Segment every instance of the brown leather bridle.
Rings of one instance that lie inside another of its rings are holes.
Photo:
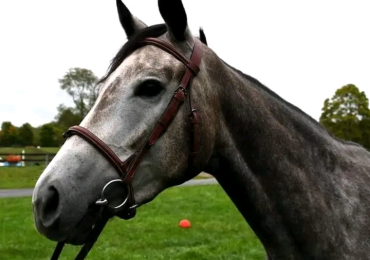
[[[153,45],[169,53],[186,66],[186,70],[180,84],[169,103],[162,116],[153,129],[148,139],[143,146],[124,161],[121,161],[117,155],[101,140],[87,129],[80,126],[73,126],[66,131],[63,135],[65,138],[75,135],[79,136],[96,148],[111,164],[116,170],[120,176],[120,179],[110,181],[104,187],[102,191],[101,197],[95,204],[99,206],[104,206],[104,210],[101,217],[96,223],[89,237],[78,255],[75,260],[81,260],[85,258],[103,229],[109,218],[115,215],[125,219],[129,219],[134,217],[136,213],[136,207],[132,184],[133,177],[145,154],[167,130],[187,97],[189,98],[189,102],[190,112],[189,116],[192,127],[193,137],[191,158],[194,159],[199,152],[200,144],[199,124],[200,120],[195,110],[191,106],[190,88],[193,78],[200,72],[199,68],[203,53],[202,44],[196,37],[190,60],[188,59],[172,45],[164,41],[154,38],[147,38],[138,42],[134,50],[146,45]],[[105,197],[105,191],[108,186],[118,182],[126,187],[126,197],[120,205],[116,206],[111,206]],[[58,259],[65,242],[59,242],[51,259],[54,260]]]

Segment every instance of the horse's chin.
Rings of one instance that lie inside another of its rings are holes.
[[[73,228],[63,229],[59,226],[52,230],[48,229],[41,223],[37,221],[36,229],[44,236],[48,239],[55,242],[63,242],[67,244],[76,245],[76,246],[85,244],[88,238],[99,218],[99,209],[95,208],[96,209],[89,209],[81,219],[77,223]]]
[[[68,230],[55,230],[51,231],[46,229],[43,225],[39,223],[36,225],[36,229],[44,236],[48,239],[55,242],[63,242],[67,244],[76,245],[81,245],[85,243],[87,238],[91,232],[93,227],[93,224],[89,224],[81,222],[73,228]]]
[[[68,232],[66,239],[63,241],[67,244],[76,245],[81,245],[85,244],[86,241],[92,231],[94,226],[97,222],[100,214],[100,208],[95,207],[91,207],[81,219],[73,229]]]
[[[69,244],[77,246],[85,244],[85,243],[91,232],[93,228],[93,225],[87,225],[83,223],[81,223],[75,227],[67,236],[67,238],[62,242],[66,242],[64,243]]]
[[[89,235],[91,231],[89,232],[82,233],[80,234],[76,234],[69,236],[68,237],[65,241],[63,241],[64,243],[76,246],[80,246],[85,244]]]

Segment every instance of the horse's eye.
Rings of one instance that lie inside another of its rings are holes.
[[[153,97],[159,94],[163,89],[162,85],[157,81],[155,80],[150,80],[146,81],[140,85],[135,94],[138,96],[147,97]]]

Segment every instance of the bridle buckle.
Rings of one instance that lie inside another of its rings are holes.
[[[185,97],[187,96],[187,91],[184,87],[180,85],[175,92],[176,93],[180,90],[183,92]]]

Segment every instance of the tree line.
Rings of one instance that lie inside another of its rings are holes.
[[[38,127],[33,127],[28,122],[19,127],[14,126],[10,121],[2,122],[0,133],[0,147],[20,147],[31,146],[54,147],[60,147],[65,141],[62,135],[70,126],[78,125],[92,107],[97,97],[99,89],[99,86],[97,85],[98,79],[91,70],[80,68],[71,68],[62,78],[58,80],[61,89],[66,91],[72,98],[74,106],[68,107],[61,103],[57,108],[57,114],[53,121],[49,122]]]
[[[58,147],[62,145],[65,140],[62,135],[70,126],[79,124],[92,107],[97,97],[99,89],[98,79],[91,70],[80,68],[72,68],[59,80],[60,88],[66,91],[71,97],[74,103],[74,107],[67,107],[61,103],[57,108],[58,113],[53,121],[36,128],[27,123],[24,124],[20,127],[13,126],[11,122],[3,122],[1,126],[0,135],[0,147],[29,146]],[[319,122],[327,128],[332,134],[341,139],[355,142],[360,144],[370,151],[370,116],[369,101],[364,92],[359,90],[354,84],[348,84],[336,90],[332,98],[327,98],[324,102]]]

